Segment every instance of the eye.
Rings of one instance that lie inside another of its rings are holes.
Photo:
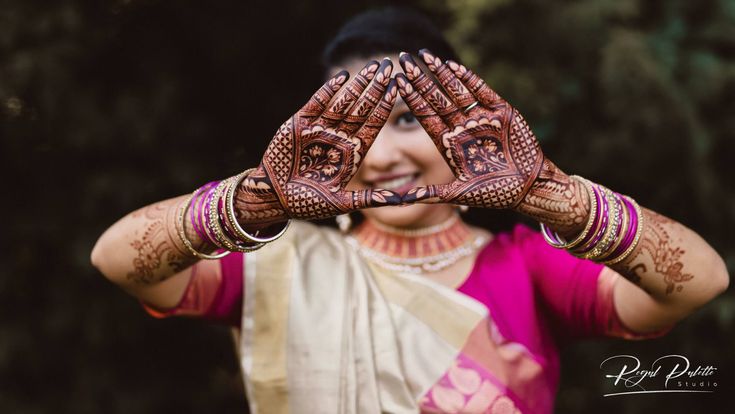
[[[406,111],[397,116],[395,120],[395,124],[399,127],[410,128],[418,125],[418,122],[412,112]]]

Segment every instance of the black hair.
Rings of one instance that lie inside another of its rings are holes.
[[[415,54],[422,48],[426,48],[443,59],[459,60],[455,51],[440,31],[429,18],[417,11],[405,8],[390,7],[381,9],[367,11],[353,17],[343,25],[331,41],[326,46],[322,55],[322,63],[325,69],[345,63],[349,58],[366,58],[381,54],[393,54],[402,51]]]

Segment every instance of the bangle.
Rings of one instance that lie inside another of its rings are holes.
[[[547,243],[558,248],[564,248],[574,256],[610,265],[618,263],[630,255],[639,243],[644,226],[641,208],[632,198],[616,193],[601,185],[592,183],[585,179],[577,176],[571,176],[584,183],[591,201],[590,215],[584,230],[571,242],[565,242],[563,238],[554,232],[542,223],[541,228],[543,236]]]
[[[600,185],[608,206],[607,223],[607,227],[599,242],[594,244],[590,251],[581,256],[582,258],[595,260],[599,259],[600,255],[607,252],[610,246],[614,242],[614,238],[618,233],[619,228],[621,224],[621,215],[620,200],[608,189]]]
[[[621,195],[615,192],[616,199],[619,203],[621,212],[621,223],[616,234],[615,233],[614,241],[607,251],[598,257],[597,260],[606,260],[614,256],[616,252],[618,252],[620,247],[626,239],[628,234],[631,214]]]
[[[591,183],[587,180],[577,175],[574,175],[569,177],[575,179],[582,183],[586,190],[590,201],[590,210],[587,222],[583,230],[575,239],[570,242],[565,242],[563,238],[549,228],[544,223],[540,223],[542,233],[547,243],[555,247],[569,249],[573,248],[581,243],[586,239],[598,217],[598,205],[597,196],[592,187]]]
[[[267,237],[258,237],[259,230],[254,236],[246,232],[240,225],[236,218],[234,210],[234,195],[236,190],[244,178],[246,178],[248,174],[254,170],[254,168],[247,170],[240,174],[232,178],[232,183],[227,190],[225,198],[225,217],[230,227],[239,238],[257,243],[266,243],[274,241],[283,235],[289,227],[290,219],[285,223],[284,227],[273,236]]]
[[[596,185],[591,185],[595,194],[598,205],[598,214],[591,231],[588,236],[580,245],[573,249],[569,249],[578,257],[582,257],[596,246],[603,237],[608,226],[609,222],[609,203],[602,189]]]
[[[198,252],[193,246],[186,236],[185,231],[185,224],[184,220],[186,211],[195,195],[196,191],[188,197],[180,208],[179,207],[177,225],[179,223],[178,234],[181,241],[190,253],[197,258],[210,260],[217,259],[224,257],[230,253],[229,251],[222,252],[214,255]]]
[[[612,265],[620,262],[630,255],[637,245],[640,239],[642,232],[644,220],[640,206],[631,198],[623,195],[623,199],[626,204],[633,209],[631,216],[631,230],[635,227],[635,233],[629,230],[629,234],[634,234],[633,239],[622,254],[609,260],[602,262],[607,265]],[[623,243],[623,247],[627,244]]]
[[[201,211],[203,202],[206,198],[209,191],[211,189],[218,184],[218,181],[213,181],[206,184],[195,191],[192,200],[189,205],[190,220],[195,231],[202,240],[207,240],[209,239],[206,234],[201,219]]]
[[[207,226],[213,235],[216,241],[226,249],[231,251],[248,252],[255,250],[263,246],[263,243],[252,245],[245,245],[232,240],[225,235],[220,222],[219,211],[219,205],[222,201],[222,196],[225,189],[230,183],[233,178],[229,178],[219,183],[215,188],[213,195],[209,203],[207,212],[208,216]]]

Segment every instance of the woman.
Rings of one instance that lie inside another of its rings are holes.
[[[558,348],[570,339],[605,336],[635,339],[664,335],[677,322],[725,290],[729,279],[722,258],[694,232],[600,185],[562,172],[545,156],[521,114],[456,59],[450,46],[426,19],[406,11],[367,12],[346,24],[326,50],[325,60],[332,76],[276,133],[258,167],[225,180],[204,185],[190,195],[162,201],[127,215],[103,234],[92,252],[92,262],[104,275],[141,300],[153,316],[191,315],[228,323],[240,329],[239,350],[251,410],[263,412],[551,412],[559,378]],[[541,222],[542,234],[519,225],[512,232],[495,234],[466,224],[457,212],[458,206],[486,209],[511,209]],[[342,232],[309,224],[308,220],[340,217]],[[349,227],[349,213],[365,218],[359,226]],[[399,51],[430,47],[415,58]]]

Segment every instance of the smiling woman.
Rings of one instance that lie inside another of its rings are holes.
[[[559,381],[559,348],[573,339],[596,337],[648,338],[664,335],[680,320],[727,288],[728,276],[721,258],[700,237],[682,225],[638,205],[634,199],[577,176],[568,176],[546,157],[522,114],[456,58],[449,45],[425,17],[404,10],[389,9],[360,15],[346,24],[327,48],[325,62],[331,76],[309,101],[278,129],[257,167],[223,180],[204,185],[190,195],[160,202],[124,217],[101,236],[92,254],[92,262],[110,279],[141,300],[152,316],[195,316],[230,324],[240,331],[238,348],[251,412],[376,412],[551,413]],[[510,232],[494,234],[466,223],[457,212],[459,205],[487,210],[509,209],[540,221],[541,234],[519,224]],[[360,226],[337,231],[307,222],[351,213],[365,216]],[[408,53],[423,47],[416,60]]]

